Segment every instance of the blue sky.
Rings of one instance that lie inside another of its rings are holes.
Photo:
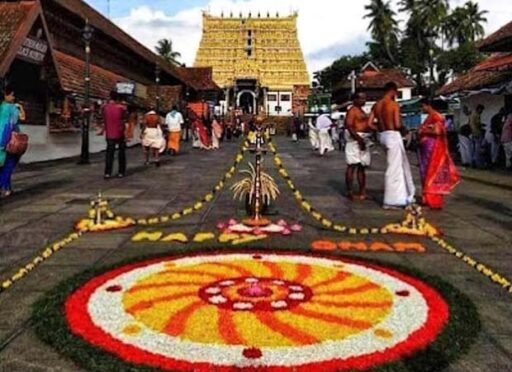
[[[111,16],[114,18],[123,17],[129,14],[131,9],[146,5],[150,5],[156,9],[163,10],[167,13],[171,14],[175,14],[183,10],[195,7],[202,7],[208,4],[208,0],[154,0],[150,1],[144,0],[110,0]],[[86,1],[106,16],[108,8],[108,0],[90,0]]]
[[[300,41],[311,73],[328,65],[339,56],[359,53],[365,49],[365,43],[370,39],[367,30],[368,22],[364,17],[366,0],[187,0],[110,0],[111,19],[126,31],[145,45],[152,49],[160,38],[172,38],[176,48],[182,55],[182,61],[189,65],[193,64],[201,35],[201,12],[206,9],[215,14],[232,12],[238,14],[241,10],[245,15],[249,12],[266,14],[268,9],[273,15],[278,10],[282,15],[297,10],[299,14],[298,24]],[[486,32],[490,33],[506,23],[512,20],[512,11],[511,0],[476,0],[482,9],[489,10]],[[106,16],[108,8],[107,0],[85,0]],[[466,0],[450,0],[452,7],[461,4]],[[391,0],[395,7],[399,0]]]

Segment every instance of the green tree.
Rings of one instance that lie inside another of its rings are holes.
[[[471,41],[473,42],[481,38],[485,35],[484,25],[487,21],[487,18],[484,16],[489,12],[485,10],[480,10],[479,4],[471,1],[468,1],[464,6],[466,10],[467,14],[466,22],[467,41]]]
[[[364,64],[370,60],[370,57],[366,54],[360,54],[362,55],[343,56],[332,63],[332,65],[320,71],[314,73],[314,76],[322,86],[328,90],[332,90],[339,83],[346,80],[352,71],[358,71],[362,68]]]
[[[445,51],[440,54],[437,61],[437,65],[439,73],[439,83],[442,84],[446,83],[448,75],[452,74],[459,75],[467,72],[480,62],[481,62],[484,57],[482,53],[480,53],[474,42],[467,41],[456,48]]]
[[[396,64],[396,55],[398,48],[400,33],[396,16],[396,12],[392,9],[390,1],[378,0],[371,0],[369,4],[364,7],[367,13],[364,17],[370,19],[368,30],[371,32],[373,42],[369,43],[370,53],[379,60],[374,62],[393,65]]]
[[[438,33],[441,29],[443,22],[448,14],[449,10],[449,5],[448,0],[418,0],[417,4],[419,20],[423,25],[424,30],[428,34]]]
[[[180,65],[179,58],[181,58],[181,54],[175,50],[174,52],[173,43],[171,39],[162,39],[157,42],[155,49],[159,55],[167,61],[175,65]]]

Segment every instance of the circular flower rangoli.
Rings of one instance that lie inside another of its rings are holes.
[[[162,259],[123,267],[95,278],[73,293],[66,301],[66,317],[71,330],[92,344],[108,351],[129,362],[174,370],[228,370],[244,368],[263,370],[342,370],[363,369],[394,361],[423,348],[434,340],[449,318],[448,306],[436,291],[419,280],[382,267],[350,260],[287,254],[241,254],[202,255]]]

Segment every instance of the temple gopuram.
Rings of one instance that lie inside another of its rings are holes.
[[[285,116],[302,113],[309,93],[310,80],[297,32],[297,13],[282,18],[277,13],[275,17],[248,14],[245,18],[241,13],[238,17],[213,16],[203,11],[203,34],[195,62],[196,67],[213,67],[213,79],[224,91],[225,99],[221,104],[223,110],[238,107],[246,113],[257,113],[264,112],[270,115]]]

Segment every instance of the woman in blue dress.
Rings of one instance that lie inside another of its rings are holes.
[[[24,118],[25,114],[21,105],[15,103],[15,96],[13,88],[7,86],[4,90],[3,95],[4,95],[2,103],[0,105],[0,190],[2,197],[6,197],[12,195],[11,177],[19,160],[19,156],[6,153],[6,147],[14,131],[19,132],[19,120]]]

